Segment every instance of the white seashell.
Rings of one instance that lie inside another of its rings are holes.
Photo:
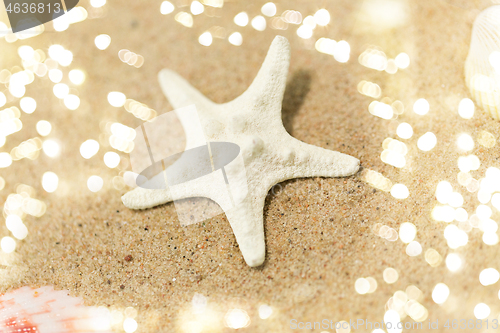
[[[107,308],[99,308],[84,306],[82,299],[69,296],[67,291],[56,291],[51,287],[47,286],[35,289],[30,287],[24,287],[10,292],[0,296],[0,332],[27,332],[50,333],[95,332],[111,332],[111,314]]]
[[[479,14],[473,25],[470,49],[465,65],[465,73],[466,83],[477,104],[491,115],[494,119],[500,119],[500,5],[496,5],[488,8]]]

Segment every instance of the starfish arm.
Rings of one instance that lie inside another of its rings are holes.
[[[161,205],[173,201],[169,189],[147,189],[138,187],[123,195],[121,199],[125,206],[131,209],[145,209]]]
[[[194,104],[198,110],[205,110],[216,104],[204,96],[204,95],[191,85],[183,78],[180,75],[173,71],[168,69],[162,69],[158,75],[158,79],[163,92],[174,109],[185,107]]]
[[[241,100],[248,100],[254,106],[254,110],[262,109],[267,111],[272,110],[281,117],[281,104],[286,86],[286,82],[290,60],[290,46],[288,40],[282,36],[276,36],[271,45],[261,68],[248,89],[240,97],[229,103],[234,104],[241,103]]]
[[[168,187],[165,189],[153,189],[138,187],[122,196],[122,201],[128,208],[135,209],[144,209],[153,207],[177,200],[188,198],[201,197],[208,198],[216,202],[224,210],[228,210],[232,207],[231,198],[221,170],[217,170],[206,175],[198,178]]]
[[[265,259],[265,241],[263,219],[263,211],[265,199],[265,194],[259,195],[250,191],[244,201],[239,204],[235,207],[225,212],[245,261],[249,266],[254,267],[262,265]]]
[[[349,155],[308,144],[292,138],[291,143],[284,145],[285,148],[282,152],[285,158],[281,170],[277,171],[278,177],[277,181],[281,181],[294,178],[311,177],[345,177],[355,174],[359,169],[360,161],[356,158]]]

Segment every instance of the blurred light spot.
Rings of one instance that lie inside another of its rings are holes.
[[[416,114],[423,115],[427,114],[429,112],[430,108],[430,106],[427,100],[422,98],[420,98],[415,102],[413,106],[413,110]]]
[[[110,92],[107,97],[109,104],[115,107],[120,107],[124,105],[126,100],[126,95],[120,92]]]
[[[460,101],[458,108],[458,112],[461,117],[465,119],[470,119],[473,117],[475,108],[473,101],[468,98],[465,98]]]
[[[56,141],[49,139],[43,142],[42,148],[45,154],[50,157],[53,158],[58,157],[60,154],[60,146]]]
[[[304,39],[308,39],[312,37],[313,33],[313,29],[309,26],[305,25],[301,25],[297,30],[297,35],[302,38]]]
[[[385,71],[390,74],[394,74],[397,73],[398,68],[394,60],[393,59],[389,59],[387,62],[387,67],[386,65]]]
[[[17,215],[8,215],[6,219],[6,225],[10,232],[11,231],[15,238],[19,239],[17,240],[22,240],[26,238],[28,234],[28,229]]]
[[[49,135],[52,129],[50,122],[43,120],[41,120],[37,122],[36,127],[37,132],[42,136],[46,136]]]
[[[461,246],[465,246],[468,242],[468,235],[464,231],[459,229],[457,226],[452,224],[447,226],[444,231],[444,236],[447,241],[447,245],[452,249],[456,249]]]
[[[387,178],[382,175],[382,174],[370,169],[364,169],[361,174],[361,179],[365,181],[375,188],[385,191],[385,192],[389,192],[392,186],[392,182]]]
[[[112,123],[110,129],[112,134],[109,139],[110,145],[115,149],[128,153],[132,151],[134,147],[134,139],[136,134],[135,130],[129,127],[119,123]]]
[[[407,123],[402,123],[398,125],[397,130],[397,134],[400,138],[404,139],[408,139],[412,137],[413,133],[413,130],[411,125]]]
[[[434,302],[438,304],[442,304],[448,299],[450,292],[450,291],[447,285],[443,283],[438,283],[434,288],[432,294],[432,298]]]
[[[390,192],[393,197],[397,199],[405,199],[409,196],[409,192],[407,187],[403,184],[394,184],[391,189],[391,192]]]
[[[51,172],[45,172],[42,177],[42,186],[45,191],[49,193],[53,193],[57,188],[58,187],[59,179],[58,177],[55,173]]]
[[[433,149],[436,145],[437,143],[437,139],[435,135],[431,132],[427,132],[419,138],[417,142],[417,146],[420,150],[425,151],[429,151]]]
[[[5,94],[2,92],[0,92],[0,107],[4,106],[6,104],[7,100]]]
[[[186,12],[180,12],[175,15],[175,20],[184,26],[189,28],[193,26],[193,19],[192,15]]]
[[[60,58],[57,60],[60,65],[66,67],[70,65],[73,59],[73,55],[71,51],[68,50],[64,50]]]
[[[417,230],[414,224],[407,222],[405,222],[401,224],[399,231],[399,236],[402,242],[407,243],[409,243],[413,241],[416,235],[417,231]]]
[[[238,32],[235,32],[229,36],[228,39],[229,43],[230,43],[233,45],[238,46],[242,45],[242,41],[243,41],[242,35]]]
[[[356,292],[362,295],[368,293],[368,292],[370,289],[370,284],[368,280],[364,278],[358,278],[355,282],[355,288]]]
[[[374,98],[379,98],[381,95],[381,89],[379,85],[375,83],[363,80],[357,85],[358,92],[366,96],[368,96]],[[328,52],[323,52],[319,50],[317,50],[323,53],[327,53]],[[336,48],[334,44],[333,49]],[[318,43],[321,39],[316,43],[317,45]],[[332,49],[332,53],[333,55],[333,51]]]
[[[264,17],[260,15],[258,15],[253,18],[251,22],[251,25],[255,30],[260,31],[264,31],[266,28],[266,21]]]
[[[478,319],[484,319],[488,317],[490,315],[491,311],[489,306],[484,303],[480,303],[476,305],[474,309],[474,316]]]
[[[3,252],[7,253],[11,253],[15,250],[16,246],[16,242],[13,238],[6,236],[8,237],[3,237],[0,242],[0,246]]]
[[[250,319],[248,315],[245,310],[239,309],[232,309],[227,312],[225,316],[225,322],[227,327],[234,329],[239,329],[245,327],[247,327],[250,323]]]
[[[377,284],[376,280],[372,277],[368,277],[365,279],[369,282],[370,286],[370,290],[369,288],[368,293],[372,293],[376,291],[378,285]]]
[[[23,111],[28,114],[29,114],[33,113],[36,109],[37,104],[35,99],[34,99],[30,97],[23,97],[20,101],[20,106]]]
[[[102,189],[103,185],[103,180],[101,177],[94,175],[88,178],[87,185],[90,191],[95,192],[97,192]]]
[[[370,103],[369,107],[369,111],[371,114],[386,120],[390,119],[394,116],[393,108],[389,105],[388,104],[376,101],[374,101]]]
[[[305,17],[303,23],[303,25],[308,26],[312,29],[315,29],[316,27],[316,22],[313,16],[309,15],[310,16]]]
[[[386,283],[390,284],[394,283],[398,280],[399,276],[398,272],[393,268],[389,268],[391,267],[387,268],[383,271],[383,278]]]
[[[270,305],[260,305],[258,310],[259,314],[259,317],[262,319],[267,319],[271,316],[273,312],[272,307],[268,306]]]
[[[335,60],[336,60],[341,63],[345,63],[349,60],[350,56],[350,46],[347,41],[341,40],[336,45],[333,56],[334,56]]]
[[[455,212],[455,219],[460,222],[466,222],[468,219],[468,214],[466,210],[462,208],[457,208]]]
[[[48,71],[48,76],[51,81],[55,83],[59,83],[62,79],[63,78],[63,74],[61,70],[57,69],[52,69]]]
[[[321,38],[316,41],[315,46],[316,50],[319,52],[331,55],[333,56],[337,42],[335,40],[328,38]],[[359,87],[359,83],[358,86],[358,91],[360,90]],[[366,81],[360,81],[363,82],[368,82]]]
[[[212,44],[213,40],[212,34],[211,33],[207,31],[208,32],[205,32],[201,35],[200,35],[198,40],[201,45],[205,46],[209,46]]]
[[[425,253],[425,259],[428,264],[432,267],[436,267],[441,263],[442,259],[441,255],[435,250],[431,248],[429,248]]]
[[[0,191],[4,189],[6,183],[4,179],[5,178],[0,177]]]
[[[476,215],[482,220],[486,220],[490,218],[492,214],[492,211],[490,207],[485,205],[479,205],[476,209]]]
[[[69,71],[69,78],[72,83],[76,85],[78,85],[82,84],[85,80],[85,74],[82,70],[76,69]]]
[[[494,135],[489,132],[485,131],[481,131],[479,134],[478,139],[479,144],[480,144],[487,148],[491,148],[495,146],[496,142]]]
[[[72,24],[84,21],[88,16],[88,13],[86,9],[80,6],[75,7],[66,13],[67,17],[69,23]]]
[[[451,254],[448,254],[445,261],[446,263],[447,268],[452,272],[456,272],[457,271],[461,268],[462,264],[462,260],[461,259],[458,255],[454,253],[449,253]]]
[[[65,15],[57,17],[56,18],[52,20],[54,29],[55,30],[59,32],[67,30],[70,24],[70,23],[67,16]]]
[[[330,21],[330,13],[325,9],[319,9],[314,15],[314,19],[317,25],[322,26],[326,26]]]
[[[359,63],[367,68],[374,69],[378,71],[384,71],[387,66],[387,57],[384,52],[374,47],[371,47],[366,50],[362,52],[358,59]]]
[[[80,99],[78,96],[71,94],[70,94],[65,97],[64,98],[64,103],[67,108],[71,110],[75,110],[79,107],[80,103]]]
[[[234,23],[239,26],[243,27],[247,25],[248,25],[249,19],[249,18],[246,12],[241,12],[235,16],[234,19]]]
[[[95,38],[94,42],[97,48],[101,50],[105,50],[109,46],[111,42],[111,38],[109,35],[105,34],[100,34]]]
[[[282,20],[286,23],[295,24],[297,25],[301,23],[302,21],[302,16],[300,12],[299,11],[291,10],[287,10],[283,12],[281,16]]]
[[[410,256],[417,256],[421,254],[422,252],[422,247],[420,243],[416,241],[413,241],[409,243],[406,248],[406,254]]]
[[[382,145],[384,149],[381,155],[381,160],[385,163],[389,164],[398,168],[402,168],[406,165],[406,161],[405,156],[407,153],[407,145],[400,141],[391,138],[387,138],[383,141]]]
[[[61,99],[65,98],[69,93],[69,88],[66,84],[62,83],[56,83],[58,84],[54,85],[53,90],[54,95],[58,98]]]
[[[48,53],[49,57],[57,61],[62,57],[65,50],[63,46],[56,44],[49,46]]]
[[[106,166],[110,168],[114,168],[118,166],[120,162],[120,157],[117,153],[113,152],[106,152],[104,156],[104,162]]]
[[[13,97],[20,98],[25,95],[26,89],[24,85],[9,84],[9,91]]]
[[[6,152],[1,152],[0,155],[0,168],[4,168],[9,167],[12,163],[12,159],[10,154]]]
[[[80,153],[83,158],[88,159],[89,159],[94,156],[98,152],[99,148],[99,144],[97,141],[93,140],[89,139],[91,140],[87,140],[81,144],[80,149]]]
[[[144,61],[144,59],[142,56],[130,51],[126,49],[123,49],[118,52],[118,55],[121,61],[128,64],[128,65],[133,66],[137,68],[139,68],[143,65]]]
[[[132,99],[127,99],[125,102],[124,106],[127,111],[127,112],[131,113],[136,117],[142,120],[150,121],[156,117],[156,111],[150,108],[146,105]]]
[[[137,317],[137,310],[135,308],[131,307],[127,307],[124,312],[125,317],[129,318],[133,318],[133,319]]]
[[[198,15],[203,13],[205,9],[203,5],[203,4],[198,1],[193,1],[190,6],[190,10],[193,15]]]
[[[495,233],[484,233],[482,237],[483,242],[487,245],[493,246],[499,243],[499,238],[497,234]]]
[[[403,330],[398,328],[397,329],[397,325],[400,321],[400,316],[397,311],[393,310],[389,310],[385,312],[384,317],[384,322],[386,327],[390,327],[393,329],[389,329],[387,330],[391,333],[399,333]]]
[[[136,321],[132,318],[126,318],[123,322],[123,328],[126,333],[132,333],[136,331],[138,327],[138,325]],[[94,192],[96,192],[95,190]]]
[[[21,58],[21,59],[26,61],[31,60],[34,56],[35,52],[33,48],[31,46],[23,45],[18,48],[18,54]]]
[[[10,30],[5,23],[4,23],[0,21],[0,38],[2,38],[6,36]]]
[[[105,5],[106,4],[106,0],[90,0],[91,7],[92,6],[96,8],[99,8]]]
[[[171,2],[167,1],[163,1],[161,5],[160,10],[161,14],[166,15],[172,13],[175,9],[174,5]]]
[[[468,151],[472,150],[474,147],[474,142],[472,138],[469,134],[465,134],[465,133],[458,137],[457,142],[458,147],[463,150]]]
[[[271,2],[268,2],[261,7],[261,13],[269,17],[276,15],[277,9],[275,4]]]
[[[496,269],[492,268],[489,268],[482,270],[479,276],[479,280],[482,285],[485,286],[492,285],[496,283],[500,278],[500,274]]]
[[[207,6],[218,8],[222,8],[224,4],[224,0],[202,0],[202,3]]]
[[[407,68],[410,64],[410,60],[409,56],[405,53],[401,53],[397,55],[395,59],[395,62],[398,68],[403,69]]]

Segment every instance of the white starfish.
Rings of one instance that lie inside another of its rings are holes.
[[[159,72],[159,81],[164,93],[174,108],[179,108],[195,104],[208,142],[231,142],[239,145],[244,160],[248,193],[240,203],[230,210],[221,205],[232,228],[246,263],[253,267],[261,265],[265,259],[265,246],[263,220],[263,211],[266,195],[273,185],[289,179],[305,177],[342,177],[351,175],[357,172],[359,167],[359,160],[348,155],[314,146],[300,141],[289,135],[282,123],[281,111],[290,59],[290,47],[286,38],[278,35],[272,43],[264,62],[252,84],[241,96],[230,102],[222,104],[217,104],[209,100],[176,73],[166,69]],[[168,189],[151,190],[138,187],[124,195],[122,199],[126,206],[133,209],[145,209],[172,201],[172,196]],[[203,186],[199,183],[184,186],[181,197],[207,197],[220,204],[211,186]]]

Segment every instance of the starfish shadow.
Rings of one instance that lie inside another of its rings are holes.
[[[292,135],[293,129],[293,121],[304,102],[306,96],[310,90],[311,78],[310,70],[299,70],[294,72],[292,77],[286,87],[282,104],[282,117],[283,125],[290,135]]]

